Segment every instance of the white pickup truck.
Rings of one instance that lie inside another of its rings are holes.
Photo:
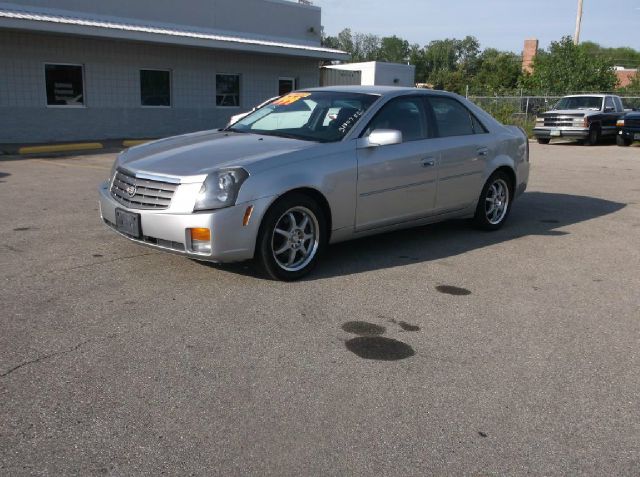
[[[616,133],[616,122],[626,113],[620,96],[600,94],[590,94],[588,95],[572,95],[563,98],[550,110],[537,116],[534,131],[534,135],[540,144],[549,144],[551,139],[564,137],[578,140],[586,145],[596,145],[602,137],[614,137]]]

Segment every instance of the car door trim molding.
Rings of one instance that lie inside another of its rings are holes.
[[[440,183],[441,182],[458,178],[468,176],[479,175],[483,174],[483,171],[474,171],[476,172],[471,172],[454,175],[444,177],[439,179]]]
[[[371,191],[359,194],[360,197],[366,197],[383,193],[388,192],[405,189],[413,187],[416,187],[433,183],[437,181],[434,179],[431,180],[429,180],[412,183],[388,188]]]

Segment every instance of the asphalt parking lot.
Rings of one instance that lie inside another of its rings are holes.
[[[532,170],[529,191],[516,203],[506,228],[494,233],[476,231],[463,221],[435,225],[332,246],[311,278],[295,283],[278,283],[256,276],[249,265],[211,266],[138,246],[115,235],[100,222],[97,209],[97,184],[108,176],[114,154],[0,160],[0,475],[135,475],[460,475],[633,475],[640,471],[640,147],[532,145]]]

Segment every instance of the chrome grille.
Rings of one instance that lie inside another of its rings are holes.
[[[113,179],[111,189],[111,195],[119,202],[128,208],[137,209],[165,209],[169,207],[173,195],[178,185],[167,182],[138,178],[118,169]]]
[[[582,124],[583,115],[544,115],[544,126],[557,127],[571,127],[575,126],[574,121],[578,121]]]

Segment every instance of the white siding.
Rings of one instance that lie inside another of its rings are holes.
[[[223,126],[231,115],[244,111],[277,94],[279,77],[296,77],[300,88],[317,86],[319,81],[317,60],[269,55],[245,54],[198,48],[163,46],[138,42],[115,41],[45,34],[25,33],[0,30],[0,107],[3,113],[0,117],[0,143],[40,142],[137,137],[157,137]],[[43,64],[56,62],[84,64],[86,108],[47,108]],[[172,108],[144,108],[140,106],[140,89],[139,69],[168,69],[172,70]],[[215,73],[237,73],[241,75],[241,108],[217,108],[215,101]]]

